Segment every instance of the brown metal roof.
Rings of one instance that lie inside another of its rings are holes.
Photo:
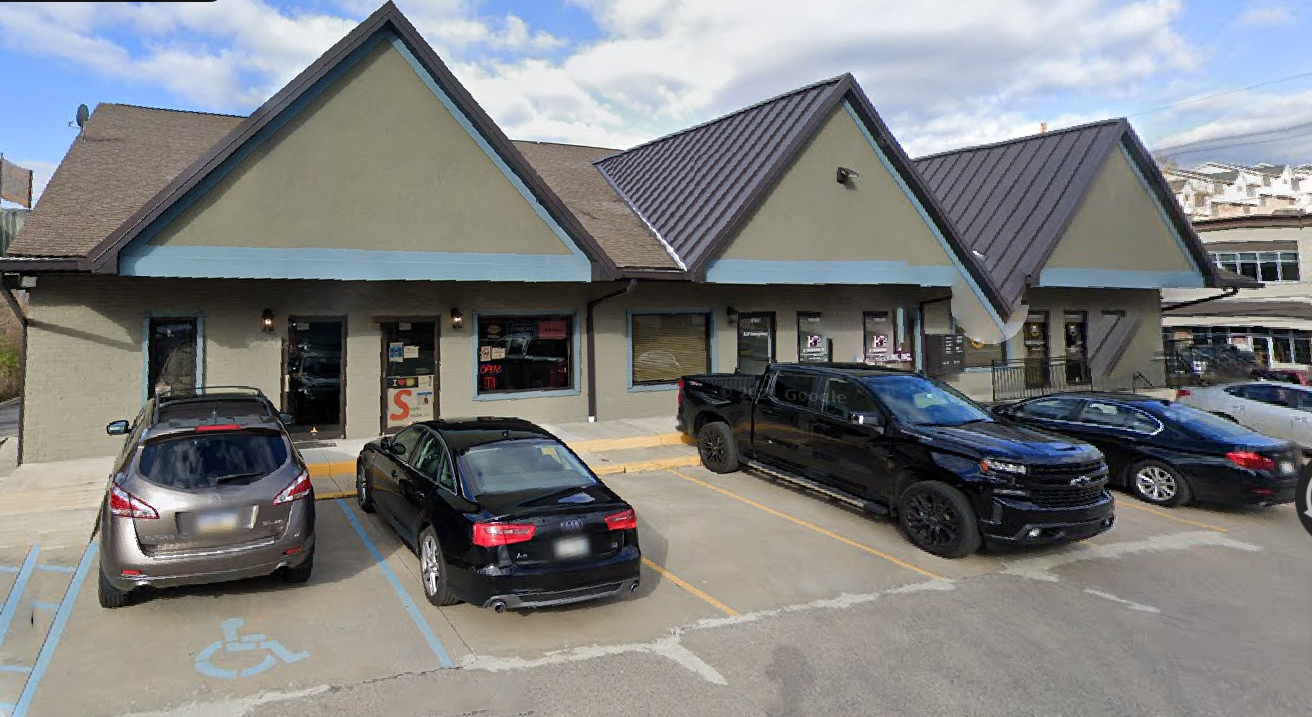
[[[621,200],[593,163],[597,159],[615,154],[618,150],[544,142],[514,141],[514,145],[597,241],[606,254],[621,268],[678,270],[678,265],[667,250],[628,205]]]
[[[600,160],[595,163],[620,194],[690,270],[701,265],[759,197],[764,194],[791,159],[796,150],[815,131],[836,105],[846,85],[844,76],[822,81],[750,106],[708,122],[668,135]]]
[[[242,121],[240,117],[168,110],[105,103],[99,104],[63,159],[9,249],[12,255],[85,257],[89,250],[111,233],[190,164]]]
[[[1219,286],[1206,251],[1179,208],[1164,178],[1125,119],[1113,119],[1002,142],[925,156],[914,162],[972,253],[986,269],[1008,305],[1015,305],[1023,299],[1028,280],[1035,282],[1077,212],[1100,169],[1117,146],[1124,146],[1211,286]]]

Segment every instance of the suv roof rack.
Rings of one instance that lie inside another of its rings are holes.
[[[155,403],[150,422],[151,426],[159,425],[160,409],[165,406],[175,406],[180,404],[247,399],[253,399],[263,403],[268,408],[267,415],[277,417],[278,412],[266,395],[258,388],[247,386],[206,386],[189,389],[159,391],[155,397]]]

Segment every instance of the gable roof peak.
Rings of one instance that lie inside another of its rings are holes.
[[[1059,136],[1069,133],[1100,129],[1114,125],[1121,125],[1126,129],[1131,128],[1126,118],[1111,118],[1022,136],[993,142],[941,151],[914,158],[917,162],[946,156],[996,148]]]

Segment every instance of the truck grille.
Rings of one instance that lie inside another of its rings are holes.
[[[1082,463],[1070,464],[1027,465],[1028,475],[1047,480],[1058,477],[1075,477],[1092,474],[1104,468],[1104,463],[1101,459]]]
[[[1104,491],[1102,487],[1087,487],[1083,488],[1056,488],[1038,489],[1030,491],[1030,500],[1034,505],[1044,508],[1052,508],[1056,509],[1085,507],[1099,502],[1103,499]]]

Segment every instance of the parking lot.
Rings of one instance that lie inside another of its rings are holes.
[[[618,600],[534,612],[498,614],[466,605],[437,609],[423,600],[416,559],[377,517],[363,514],[350,498],[319,501],[316,570],[309,584],[294,587],[273,579],[158,592],[123,610],[105,611],[96,604],[96,547],[42,549],[39,545],[0,554],[0,593],[9,595],[0,618],[0,714],[18,716],[162,714],[192,703],[214,707],[185,714],[246,714],[274,694],[305,699],[304,714],[332,713],[339,688],[370,689],[390,680],[395,690],[422,690],[446,684],[444,709],[380,711],[384,714],[447,715],[492,704],[493,695],[519,694],[537,714],[552,713],[550,690],[522,696],[531,679],[514,675],[589,664],[614,680],[678,680],[694,692],[714,688],[743,690],[769,674],[752,672],[758,649],[733,642],[756,624],[816,621],[793,635],[801,653],[831,649],[811,642],[839,616],[879,605],[880,622],[863,623],[872,632],[911,618],[908,634],[922,633],[937,646],[983,639],[992,628],[1016,640],[1016,626],[982,619],[1006,607],[1002,592],[1019,590],[1043,618],[1048,640],[1077,639],[1080,622],[1105,613],[1162,627],[1203,618],[1209,608],[1228,613],[1242,604],[1302,617],[1282,631],[1248,625],[1243,641],[1269,632],[1279,644],[1249,644],[1252,669],[1286,669],[1279,657],[1309,658],[1312,605],[1307,591],[1312,540],[1302,530],[1291,505],[1260,512],[1194,508],[1158,511],[1118,493],[1118,524],[1112,532],[1081,544],[1037,551],[987,553],[955,561],[939,560],[908,545],[890,522],[749,473],[716,475],[695,467],[607,476],[606,481],[637,507],[645,561],[642,585],[635,594]],[[601,666],[609,660],[632,661],[623,678]],[[714,692],[702,702],[710,715],[720,709]],[[844,627],[844,637],[867,639],[862,631]],[[300,713],[284,702],[268,713]],[[476,687],[457,688],[459,679],[476,680]]]

